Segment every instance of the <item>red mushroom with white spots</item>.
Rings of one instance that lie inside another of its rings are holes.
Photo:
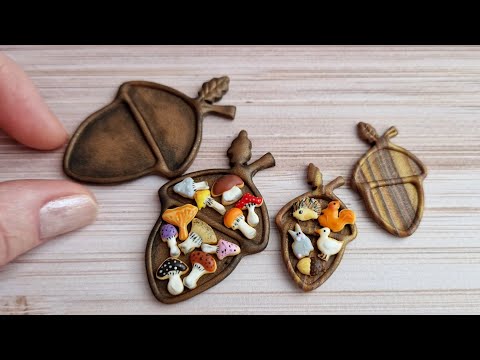
[[[192,270],[188,276],[183,279],[183,283],[187,288],[192,289],[197,288],[197,283],[200,278],[201,277],[206,274],[214,273],[217,269],[217,265],[215,259],[210,255],[202,251],[193,251],[190,256],[190,261],[192,264]]]
[[[241,250],[239,246],[223,239],[220,239],[217,245],[202,244],[201,248],[204,252],[212,254],[215,252],[219,260],[223,260],[226,257],[236,256],[236,255],[240,254]]]
[[[250,226],[254,227],[258,225],[259,221],[259,217],[255,212],[255,207],[260,207],[263,203],[263,199],[260,197],[256,197],[249,193],[245,193],[241,199],[236,203],[235,207],[236,207],[242,210],[248,210],[247,222]]]

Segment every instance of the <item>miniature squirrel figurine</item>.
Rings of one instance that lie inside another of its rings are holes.
[[[342,230],[345,225],[349,224],[354,225],[356,218],[355,214],[352,210],[346,209],[342,210],[338,212],[340,205],[339,201],[331,201],[326,209],[322,210],[322,213],[319,218],[319,222],[321,226],[329,228],[332,232],[338,232]]]

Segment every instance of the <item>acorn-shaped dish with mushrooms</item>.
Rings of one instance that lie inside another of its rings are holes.
[[[252,179],[257,172],[275,166],[275,160],[269,152],[248,165],[251,157],[251,143],[246,132],[242,130],[234,140],[227,152],[232,168],[204,170],[187,174],[171,181],[162,186],[159,191],[161,206],[161,214],[149,237],[146,252],[146,265],[148,279],[153,293],[158,300],[164,303],[174,303],[186,300],[203,292],[226,278],[235,268],[243,257],[260,252],[265,249],[268,243],[270,230],[267,206]],[[169,247],[162,239],[160,228],[170,220],[180,225],[171,224],[179,227],[178,247],[184,251],[177,257],[192,269],[182,280],[186,286],[183,292],[174,296],[168,291],[166,281],[160,281],[155,273],[164,260],[170,256]],[[208,226],[215,233],[215,241],[201,242],[194,235],[190,236],[197,219]],[[216,265],[215,271],[194,270],[202,273],[197,280],[195,274],[189,277],[195,267],[191,260],[199,256],[198,253],[202,253],[204,258],[213,259]],[[176,217],[170,210],[182,209],[183,219]],[[199,211],[193,211],[189,206],[195,206]],[[189,235],[185,236],[185,226]],[[169,216],[167,220],[164,215],[166,212]],[[188,241],[184,247],[182,241]],[[194,219],[189,219],[194,212]]]

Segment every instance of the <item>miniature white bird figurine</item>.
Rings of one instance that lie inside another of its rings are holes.
[[[329,237],[330,232],[331,232],[329,228],[325,227],[319,230],[315,230],[320,236],[317,242],[317,246],[319,250],[323,253],[318,255],[323,261],[328,261],[330,256],[337,254],[341,249],[343,245],[343,242],[337,240]]]
[[[291,230],[287,230],[294,240],[292,244],[292,248],[295,256],[299,259],[309,256],[310,252],[314,250],[313,246],[310,239],[303,233],[299,225],[297,223],[295,226],[295,231]]]

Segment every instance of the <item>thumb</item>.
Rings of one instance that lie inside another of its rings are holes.
[[[0,182],[0,266],[4,265],[23,253],[37,246],[46,240],[82,227],[93,222],[97,213],[97,203],[92,193],[84,187],[69,181],[57,180],[19,180],[15,181]]]

